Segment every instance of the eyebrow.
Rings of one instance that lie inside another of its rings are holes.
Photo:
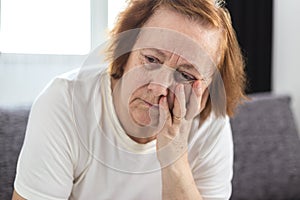
[[[194,65],[190,64],[183,64],[179,65],[177,69],[181,69],[183,68],[185,69],[192,70],[200,75],[200,73],[196,68]],[[145,50],[148,50],[153,51],[158,54],[162,55],[164,58],[164,60],[167,56],[164,52],[159,49],[153,48],[145,48]]]
[[[168,56],[162,51],[158,49],[154,48],[146,48],[143,50],[147,50],[154,51],[156,53],[161,55],[165,58]]]
[[[149,50],[154,51],[159,54],[160,54],[165,58],[168,56],[162,51],[158,49],[154,48],[148,48],[145,50]],[[190,64],[182,64],[177,68],[183,68],[192,69],[196,69],[194,65]]]
[[[193,66],[195,65],[189,64],[182,64],[181,66],[180,64],[178,68],[184,68],[192,70],[196,70],[197,71],[195,67]]]
[[[181,64],[183,65],[178,65],[180,66],[176,69],[179,70],[185,69],[188,70],[192,71],[190,72],[191,74],[192,75],[198,79],[201,79],[202,75],[201,77],[201,74],[193,65],[189,64]]]

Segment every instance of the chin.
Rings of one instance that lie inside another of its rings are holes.
[[[139,112],[135,113],[134,111],[132,114],[132,118],[134,122],[138,125],[143,127],[148,126],[157,126],[158,122],[158,116],[156,117],[152,117],[152,120],[149,113],[149,111],[145,112],[145,110],[143,113]]]
[[[149,126],[151,124],[151,120],[149,116],[139,116],[141,115],[135,116],[133,115],[132,117],[134,122],[138,125],[141,126]]]

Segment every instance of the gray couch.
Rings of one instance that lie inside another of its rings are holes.
[[[237,115],[231,120],[235,150],[234,172],[233,183],[233,193],[231,199],[260,200],[300,200],[300,142],[290,105],[290,98],[287,96],[279,96],[268,94],[259,94],[252,96],[252,100],[239,107]],[[17,158],[22,144],[30,106],[25,107],[11,108],[0,108],[0,200],[6,200],[11,198]]]

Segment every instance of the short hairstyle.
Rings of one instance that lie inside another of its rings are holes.
[[[221,56],[217,65],[218,70],[223,82],[222,84],[215,75],[209,87],[210,89],[210,96],[213,94],[216,99],[222,95],[226,95],[226,99],[220,98],[225,100],[225,104],[220,102],[212,106],[211,98],[208,98],[204,109],[201,113],[202,122],[213,110],[217,116],[228,114],[231,118],[232,117],[237,106],[246,98],[245,93],[246,78],[244,70],[244,61],[236,36],[236,34],[232,26],[230,15],[226,8],[217,6],[212,0],[130,0],[128,3],[128,7],[122,12],[119,15],[115,26],[111,32],[112,38],[125,31],[142,27],[152,15],[158,7],[166,7],[184,15],[193,20],[212,26],[221,30],[222,37],[222,41],[220,45],[220,50]],[[124,72],[124,68],[131,52],[127,53],[115,58],[117,49],[122,47],[126,41],[118,41],[113,43],[107,48],[106,55],[107,59],[110,63],[109,71],[112,78],[117,79],[121,78]],[[220,92],[224,86],[226,94]],[[129,48],[132,49],[134,44],[129,44]],[[138,37],[136,35],[132,37]]]

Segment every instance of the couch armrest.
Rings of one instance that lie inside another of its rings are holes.
[[[287,199],[300,199],[300,142],[296,126],[290,104],[291,100],[289,96],[282,96],[266,93],[249,96],[253,99],[239,107],[237,114],[231,121],[235,149],[234,151],[235,155],[232,199],[243,199],[247,200],[264,199],[280,200]]]
[[[22,107],[18,107],[14,108],[8,107],[0,107],[0,199],[11,199],[13,190],[13,184],[14,180],[17,161],[20,150],[23,143],[29,112],[30,106],[24,106]]]

